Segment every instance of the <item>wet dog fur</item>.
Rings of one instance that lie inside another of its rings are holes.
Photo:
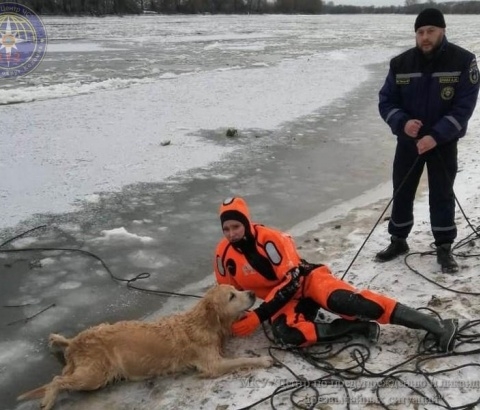
[[[216,377],[243,368],[266,368],[273,364],[272,358],[267,356],[248,358],[227,358],[222,355],[223,343],[230,334],[231,324],[240,317],[253,305],[255,298],[254,293],[238,291],[230,285],[217,285],[208,291],[202,299],[191,309],[183,313],[161,318],[154,322],[134,321],[123,321],[112,324],[101,324],[83,331],[69,340],[60,334],[51,334],[49,340],[50,346],[56,345],[65,348],[64,352],[66,363],[61,376],[56,376],[50,383],[20,395],[17,400],[42,398],[41,409],[48,410],[52,408],[59,393],[63,390],[97,390],[111,382],[121,379],[136,381],[166,374],[180,372],[190,369],[197,369],[203,377]]]

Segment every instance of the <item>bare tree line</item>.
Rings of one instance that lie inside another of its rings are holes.
[[[435,3],[430,1],[427,3],[422,3],[418,0],[405,0],[405,12],[408,14],[417,14],[427,5],[430,7],[434,6],[439,9],[446,14],[480,14],[480,1],[471,1],[453,2],[453,1],[441,3]]]
[[[480,14],[480,1],[475,0],[456,2],[436,3],[430,0],[426,3],[422,3],[418,0],[405,0],[404,6],[390,6],[386,7],[337,5],[332,1],[312,0],[19,0],[13,0],[33,9],[37,14],[88,15],[96,15],[100,16],[112,14],[140,14],[146,11],[167,14],[175,14],[179,13],[190,14],[206,13],[217,14],[281,13],[286,14],[380,14],[384,13],[415,14],[427,6],[436,6],[446,14]]]
[[[480,0],[470,0],[457,2],[453,1],[435,3],[433,0],[405,0],[404,6],[386,6],[382,7],[366,6],[362,7],[346,5],[335,5],[333,1],[324,2],[322,10],[322,14],[417,14],[423,9],[427,7],[435,7],[440,9],[444,14],[480,14]]]
[[[39,14],[56,14],[77,15],[139,14],[146,10],[152,12],[170,14],[183,13],[188,14],[207,13],[216,14],[220,13],[233,14],[260,13],[286,13],[319,14],[322,8],[322,0],[277,0],[273,1],[261,0],[19,0],[13,0],[30,8]]]

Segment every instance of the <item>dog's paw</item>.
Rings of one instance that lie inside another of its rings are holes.
[[[258,359],[260,366],[263,367],[268,368],[273,366],[274,362],[275,362],[273,358],[269,356],[262,356],[258,358]]]
[[[48,344],[51,349],[55,347],[66,348],[69,344],[70,343],[69,339],[68,339],[63,336],[59,334],[53,334],[53,333],[49,335]]]

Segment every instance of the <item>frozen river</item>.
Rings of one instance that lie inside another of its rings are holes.
[[[413,44],[413,16],[159,16],[88,18],[43,18],[49,38],[46,57],[37,70],[20,80],[0,80],[0,243],[28,229],[41,225],[46,226],[4,248],[42,247],[83,249],[101,257],[117,277],[130,278],[143,271],[152,275],[137,286],[176,292],[190,284],[190,291],[200,295],[211,272],[213,247],[221,234],[217,214],[218,205],[226,196],[244,195],[251,205],[255,219],[286,229],[389,181],[393,139],[376,112],[377,94],[385,76],[389,57]],[[98,260],[75,252],[0,253],[0,301],[0,402],[7,409],[34,409],[34,402],[15,407],[14,399],[20,392],[46,381],[58,368],[46,351],[46,339],[51,330],[69,335],[101,321],[142,317],[160,308],[165,298],[132,291],[111,279]],[[479,32],[472,29],[476,17],[448,16],[448,38],[480,54]],[[225,138],[225,130],[232,126],[240,132],[236,138]],[[17,322],[51,306],[28,323]]]

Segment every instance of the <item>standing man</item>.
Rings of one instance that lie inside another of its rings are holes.
[[[466,134],[468,121],[473,113],[479,93],[479,72],[474,54],[454,44],[448,42],[445,33],[446,24],[442,12],[434,8],[426,8],[415,19],[416,46],[392,59],[386,80],[379,94],[379,110],[381,116],[397,137],[397,144],[393,166],[393,182],[394,198],[388,229],[391,239],[390,245],[376,255],[376,260],[382,262],[389,261],[410,251],[406,240],[414,224],[413,209],[415,195],[425,164],[428,172],[430,216],[431,227],[437,251],[437,261],[444,273],[458,272],[458,266],[452,254],[451,246],[457,234],[455,222],[455,202],[453,186],[457,170],[457,141]]]

